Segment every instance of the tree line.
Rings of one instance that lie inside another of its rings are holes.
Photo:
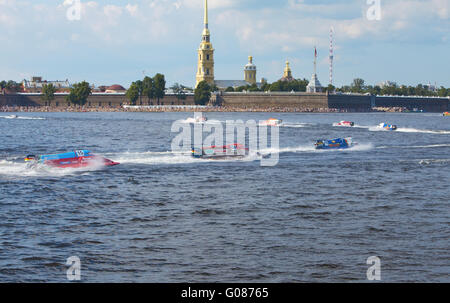
[[[351,85],[344,86],[335,90],[343,93],[359,93],[364,94],[368,93],[372,95],[384,95],[407,96],[425,96],[446,97],[450,96],[450,88],[446,88],[442,86],[433,91],[430,86],[421,84],[415,86],[398,85],[392,82],[387,82],[386,85],[381,86],[379,85],[371,86],[373,85],[366,85],[365,81],[361,78],[357,78],[353,80]]]
[[[428,85],[419,84],[415,86],[398,85],[392,82],[387,82],[384,86],[376,85],[367,85],[364,80],[356,77],[350,85],[345,85],[339,88],[330,85],[324,88],[324,91],[346,93],[356,93],[376,95],[419,96],[450,97],[450,88],[446,88],[442,86],[436,90],[432,90]],[[132,105],[136,105],[138,99],[141,103],[144,97],[150,104],[150,100],[156,99],[158,105],[165,96],[166,90],[166,80],[163,74],[158,73],[153,77],[146,76],[143,80],[138,80],[132,83],[130,87],[127,91],[126,96]],[[290,82],[281,80],[271,83],[264,83],[258,87],[256,84],[237,87],[229,87],[224,91],[229,92],[241,92],[245,91],[254,92],[265,92],[269,91],[276,92],[306,92],[306,88],[309,82],[307,79],[296,79]],[[194,91],[194,100],[196,105],[205,105],[209,102],[212,92],[220,90],[214,85],[210,85],[205,81],[201,81],[195,90],[177,83],[170,87],[178,99],[182,100],[186,99],[186,91]],[[92,93],[92,88],[88,82],[83,81],[73,85],[66,99],[68,103],[82,106],[86,104],[88,98]],[[54,100],[57,89],[52,83],[43,85],[41,99],[48,102]],[[6,89],[17,92],[22,92],[23,88],[22,83],[18,83],[12,80],[7,81],[0,81],[0,90]]]
[[[153,99],[157,98],[157,104],[160,105],[160,99],[165,98],[166,84],[165,76],[159,73],[157,73],[153,78],[147,76],[142,80],[138,80],[132,83],[126,93],[126,96],[130,102],[131,105],[136,105],[137,100],[140,100],[140,104],[142,104],[142,98],[146,98],[149,103]]]

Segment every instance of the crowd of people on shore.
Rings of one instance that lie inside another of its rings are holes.
[[[63,107],[42,106],[38,107],[26,106],[0,106],[0,112],[190,112],[194,111],[211,112],[287,112],[329,113],[346,112],[348,110],[328,108],[306,108],[284,107],[241,107],[219,106],[214,106],[202,107],[198,110],[194,107],[187,107],[163,106],[127,108],[121,107],[81,107],[77,106]]]

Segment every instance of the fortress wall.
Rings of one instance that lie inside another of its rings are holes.
[[[347,95],[343,94],[341,95],[337,94],[333,94],[328,96],[328,104],[329,108],[344,109],[352,111],[370,111],[372,107],[371,96],[363,95]]]
[[[54,100],[49,103],[42,101],[40,95],[28,94],[23,94],[19,95],[0,95],[0,106],[44,106],[65,107],[70,106],[66,100],[66,95],[56,95]],[[104,94],[97,94],[89,96],[86,106],[93,107],[120,107],[125,104],[129,103],[128,99],[123,95]],[[178,100],[175,95],[168,95],[161,99],[160,100],[160,105],[194,105],[194,99],[192,95],[188,95],[185,100]],[[146,98],[142,98],[142,104],[140,104],[139,98],[136,105],[158,105],[156,99],[150,101]]]
[[[293,94],[289,93],[235,93],[224,93],[220,98],[223,106],[250,108],[287,108],[310,109],[319,109],[328,108],[327,95],[325,94],[315,94],[297,93]]]
[[[420,110],[424,110],[430,112],[444,112],[450,110],[449,103],[450,105],[450,99],[446,98],[418,97],[396,97],[376,97],[375,103],[376,107],[405,107],[411,110],[416,108]]]
[[[412,110],[416,108],[430,112],[442,112],[450,110],[450,98],[429,98],[425,97],[421,98],[409,97],[380,97],[361,95],[331,94],[333,95],[321,94],[295,93],[225,93],[213,97],[224,106],[244,109],[248,108],[265,110],[286,108],[302,110],[311,110],[332,108],[351,111],[369,111],[372,106],[379,107],[403,107]],[[0,94],[0,106],[40,106],[67,107],[68,103],[65,99],[67,95],[56,95],[54,100],[49,104],[41,100],[40,95],[30,94],[18,94],[4,95]],[[86,106],[93,107],[120,107],[124,104],[129,104],[128,100],[124,95],[104,94],[96,94],[89,97]],[[185,100],[178,100],[175,95],[168,95],[160,101],[161,105],[194,105],[194,95],[188,95]],[[156,100],[150,100],[150,103],[146,98],[142,98],[142,105],[158,105]],[[141,105],[139,99],[136,105]]]

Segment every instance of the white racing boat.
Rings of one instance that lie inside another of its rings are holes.
[[[203,116],[198,116],[200,117],[191,117],[187,119],[186,118],[186,123],[204,123],[208,121],[208,119],[207,118]]]
[[[265,126],[280,126],[282,124],[283,120],[274,118],[271,118],[267,120],[260,123],[260,125]]]

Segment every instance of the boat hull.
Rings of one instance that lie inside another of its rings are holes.
[[[88,150],[84,150],[82,151],[77,151],[61,154],[48,155],[44,155],[37,157],[32,156],[25,159],[27,162],[31,162],[31,164],[40,164],[45,165],[50,167],[67,168],[84,168],[91,167],[114,166],[121,164],[108,159],[103,157],[91,154]]]
[[[318,150],[340,149],[347,149],[353,146],[353,144],[351,138],[342,139],[338,138],[340,139],[328,140],[318,140],[315,145],[315,148]]]
[[[41,163],[48,166],[62,168],[82,168],[100,166],[115,166],[120,164],[118,163],[102,157],[94,156],[89,156],[87,157],[83,157],[71,158],[55,160],[47,160]]]

